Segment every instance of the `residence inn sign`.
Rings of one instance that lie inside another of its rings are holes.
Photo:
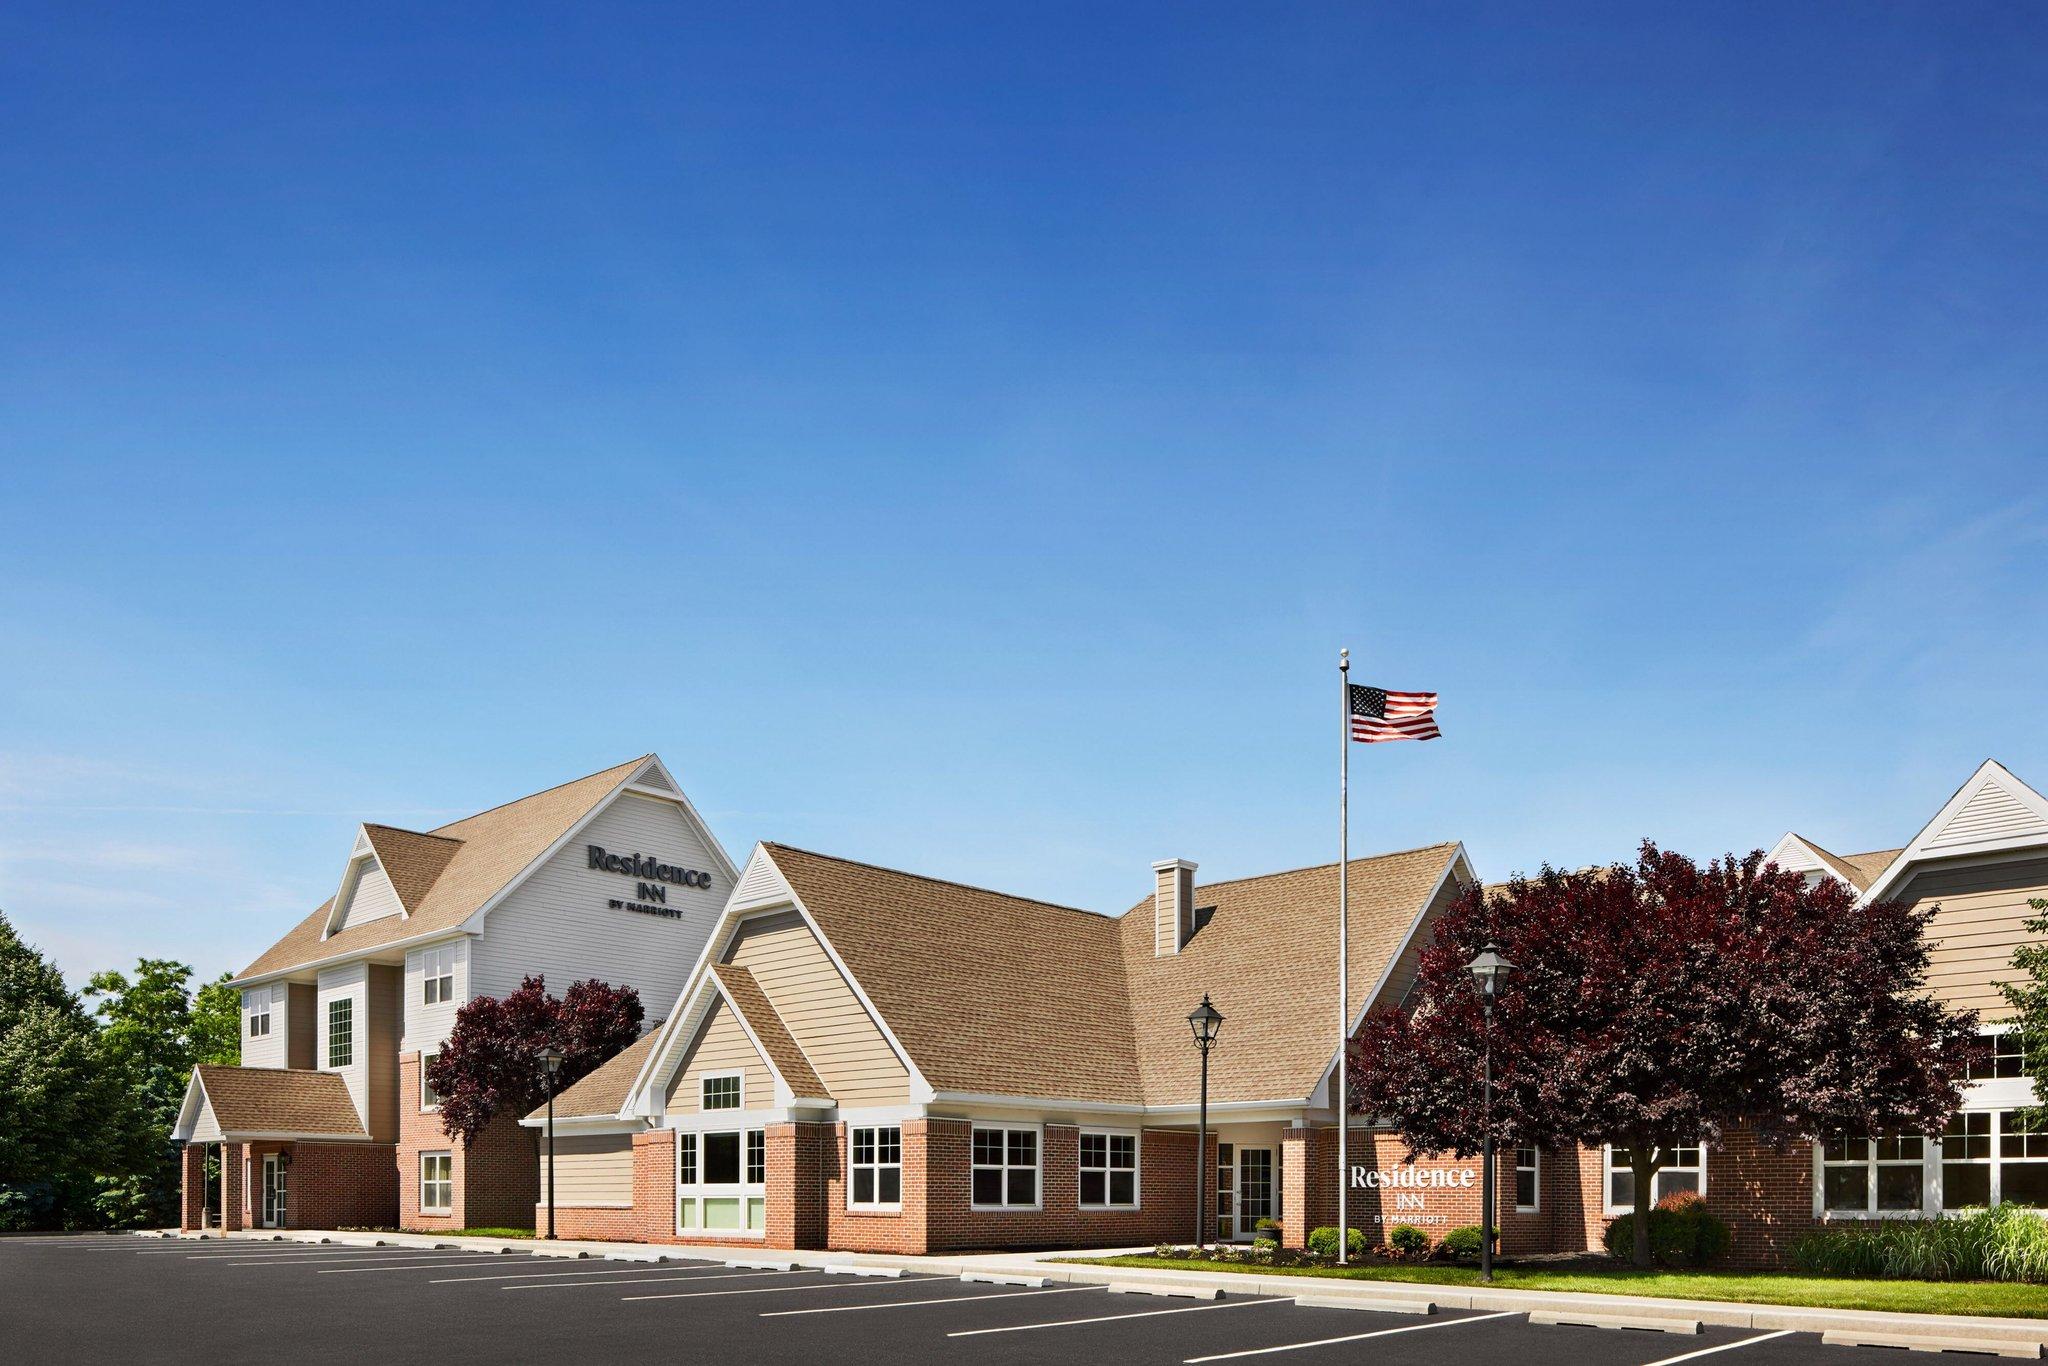
[[[675,866],[640,853],[615,854],[596,844],[587,844],[587,868],[636,878],[635,899],[613,898],[607,903],[612,908],[671,918],[681,918],[681,912],[667,905],[668,886],[673,885],[710,890],[713,878],[708,872]]]

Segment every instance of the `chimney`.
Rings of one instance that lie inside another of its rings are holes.
[[[1154,863],[1155,880],[1155,956],[1177,954],[1193,933],[1195,863],[1182,859],[1170,859]]]

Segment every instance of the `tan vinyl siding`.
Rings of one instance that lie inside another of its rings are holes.
[[[1372,1008],[1401,1005],[1412,990],[1419,974],[1421,953],[1432,938],[1436,918],[1457,901],[1464,891],[1464,884],[1454,878],[1447,879],[1427,908],[1420,924],[1406,949],[1392,967],[1386,986],[1377,998],[1363,1003]],[[1351,984],[1353,991],[1362,985],[1369,991],[1373,983],[1355,984]]]
[[[800,915],[791,912],[746,922],[724,960],[750,970],[834,1099],[843,1107],[900,1104],[909,1100],[908,1071]]]
[[[1897,891],[1898,898],[1916,905],[1939,904],[1928,931],[1931,948],[1928,988],[1952,1008],[1975,1008],[1996,1019],[2010,1013],[1995,984],[2013,979],[2012,950],[2033,940],[2022,923],[2034,914],[2027,905],[2029,898],[2048,898],[2048,857],[2031,859],[1934,867],[1911,875]]]
[[[773,1076],[732,1012],[722,1000],[713,1005],[685,1057],[684,1066],[670,1094],[667,1111],[680,1115],[699,1111],[702,1079],[709,1074],[742,1072],[742,1107],[749,1110],[771,1108],[775,1105]]]
[[[372,1137],[384,1142],[395,1141],[398,1135],[398,1063],[399,1041],[403,1028],[402,1002],[403,970],[399,965],[371,964],[367,976],[367,1021],[359,1026],[359,1046],[366,1049],[368,1107],[367,1126]]]
[[[315,1056],[317,989],[313,983],[288,983],[287,1032],[287,1067],[302,1069],[316,1068]]]
[[[557,1135],[554,1141],[554,1166],[558,1185],[556,1204],[566,1206],[631,1206],[634,1165],[631,1133],[593,1135]],[[547,1202],[548,1164],[543,1136],[540,1202]]]

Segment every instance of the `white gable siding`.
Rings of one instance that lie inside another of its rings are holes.
[[[2018,839],[2033,836],[2048,837],[2048,822],[2023,801],[1994,782],[1986,782],[1927,844],[1929,850],[1977,843],[1981,841]]]
[[[287,1039],[289,1027],[286,984],[280,982],[247,989],[242,992],[241,1033],[241,1065],[251,1067],[288,1067]],[[267,1035],[252,1037],[249,1031],[251,1017],[264,1013],[265,1001],[269,1002],[270,1031]]]
[[[400,914],[403,908],[393,885],[379,863],[373,857],[360,862],[336,929],[341,929]]]
[[[763,853],[757,853],[743,870],[732,900],[735,906],[745,906],[758,901],[787,899],[790,893],[786,882],[772,860]]]
[[[407,952],[403,986],[404,1034],[400,1045],[401,1051],[436,1051],[452,1031],[456,1010],[469,999],[470,939],[459,938]],[[424,997],[425,961],[435,949],[453,950],[453,994],[448,1001],[427,1004]]]
[[[486,916],[470,954],[470,989],[473,995],[501,996],[517,988],[525,974],[544,974],[550,991],[559,995],[572,981],[590,977],[637,989],[650,1022],[666,1017],[675,1007],[690,972],[730,891],[721,860],[703,844],[675,802],[622,793],[567,845]],[[710,874],[709,889],[668,885],[666,907],[680,913],[675,919],[611,907],[610,900],[639,901],[636,877],[588,868],[588,844],[622,855],[640,854],[657,861]]]
[[[369,1123],[368,1104],[370,1037],[366,962],[358,961],[322,971],[318,974],[315,1017],[315,1069],[335,1072],[341,1074],[366,1128]],[[344,997],[352,999],[352,1057],[350,1065],[344,1068],[328,1067],[329,1050],[328,1023],[330,1001]]]
[[[205,1143],[223,1141],[223,1134],[209,1100],[202,1103],[196,1116],[193,1131],[187,1141]]]

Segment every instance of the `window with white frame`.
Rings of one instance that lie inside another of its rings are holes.
[[[1681,1145],[1662,1151],[1664,1164],[1653,1177],[1653,1204],[1681,1191],[1705,1194],[1704,1150],[1700,1145]],[[1634,1210],[1635,1188],[1630,1149],[1610,1146],[1606,1150],[1608,1205],[1609,1213],[1628,1213]]]
[[[900,1127],[852,1127],[849,1136],[849,1205],[855,1208],[897,1208],[901,1201],[902,1155]]]
[[[438,1111],[443,1097],[434,1089],[429,1078],[429,1068],[438,1057],[438,1053],[422,1053],[420,1060],[420,1094],[419,1101],[421,1112]]]
[[[1966,1068],[1965,1080],[1970,1081],[2015,1078],[2025,1075],[2020,1032],[2014,1029],[1984,1030],[1980,1036],[1986,1050],[1972,1059]]]
[[[332,1068],[349,1067],[352,1063],[353,997],[343,996],[329,1000],[327,1011],[327,1067]]]
[[[971,1204],[978,1208],[1036,1208],[1039,1200],[1039,1135],[1036,1129],[975,1126],[971,1138]]]
[[[450,944],[424,950],[421,955],[422,973],[422,1003],[429,1005],[448,1002],[454,999],[454,972],[457,946]]]
[[[742,1107],[742,1076],[738,1073],[706,1075],[700,1082],[700,1108],[707,1111],[738,1109]]]
[[[1919,1136],[1876,1138],[1858,1137],[1833,1139],[1821,1145],[1822,1207],[1831,1214],[1921,1213],[1925,1197],[1925,1141]]]
[[[452,1209],[452,1153],[447,1151],[437,1152],[423,1152],[420,1156],[420,1208],[422,1212],[447,1213]]]
[[[247,994],[249,1005],[247,1032],[250,1038],[267,1037],[272,1032],[272,989],[267,986]]]
[[[1535,1212],[1539,1207],[1540,1153],[1535,1146],[1515,1148],[1515,1209],[1520,1212]]]
[[[1084,1208],[1135,1208],[1138,1204],[1138,1136],[1134,1133],[1110,1131],[1082,1131],[1079,1136],[1078,1204]]]
[[[756,1236],[765,1232],[765,1133],[762,1129],[680,1132],[677,1137],[677,1231]]]

